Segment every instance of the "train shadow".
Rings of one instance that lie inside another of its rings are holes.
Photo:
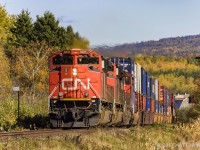
[[[28,116],[26,116],[22,119],[21,117],[18,121],[18,126],[22,127],[26,129],[35,130],[39,128],[43,129],[46,128],[50,128],[49,123],[49,116],[41,115],[36,115],[32,117]]]

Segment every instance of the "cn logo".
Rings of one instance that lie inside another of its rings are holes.
[[[71,90],[72,91],[77,89],[79,83],[84,89],[86,89],[84,90],[90,89],[90,78],[87,79],[87,85],[84,84],[81,80],[81,79],[76,78],[78,79],[69,78],[65,78],[63,79],[61,85],[62,83],[62,89],[65,90]],[[67,82],[72,82],[73,80],[73,86],[69,87],[68,85],[67,87]]]

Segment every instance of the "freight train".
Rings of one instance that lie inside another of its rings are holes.
[[[51,126],[55,128],[78,127],[103,126],[119,126],[142,125],[157,123],[171,123],[174,115],[174,97],[172,92],[164,86],[160,85],[158,80],[151,77],[149,73],[144,70],[139,64],[135,63],[132,59],[119,57],[107,58],[92,50],[71,49],[66,51],[54,53],[49,58],[49,96],[48,100],[49,104],[49,113]]]

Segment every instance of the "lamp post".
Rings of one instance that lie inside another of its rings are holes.
[[[19,93],[20,89],[19,86],[15,86],[17,87],[13,87],[13,91],[16,92],[18,92],[18,124],[19,124],[20,110],[20,100]]]

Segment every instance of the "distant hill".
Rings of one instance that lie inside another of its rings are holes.
[[[136,43],[128,43],[120,45],[112,46],[98,46],[94,47],[95,50],[105,56],[130,56],[138,54],[154,55],[173,56],[184,56],[188,57],[193,56],[200,56],[200,34],[196,35],[193,35],[181,37],[165,38],[161,39],[157,41],[152,41],[154,40],[144,42]]]

